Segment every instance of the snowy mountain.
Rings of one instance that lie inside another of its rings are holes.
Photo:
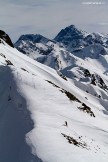
[[[30,34],[26,34],[28,35],[22,35],[14,45],[19,51],[25,54],[29,55],[35,58],[36,58],[42,55],[47,55],[47,53],[48,53],[52,50],[48,48],[46,44],[50,41],[49,39],[42,36],[43,35],[35,34],[37,35]]]
[[[28,38],[28,35],[22,36],[20,38],[15,45],[15,46],[19,51],[23,51],[23,53],[43,64],[44,64],[54,69],[56,69],[57,73],[63,78],[66,79],[66,77],[69,78],[77,80],[81,81],[83,80],[80,79],[85,78],[84,71],[88,70],[91,74],[95,76],[95,74],[96,73],[98,73],[98,68],[99,66],[102,70],[102,75],[105,74],[105,76],[107,75],[108,67],[108,40],[107,36],[101,34],[97,34],[95,33],[89,34],[83,31],[78,29],[73,25],[71,25],[61,30],[57,36],[55,37],[54,41],[52,41],[46,38],[43,39],[46,40],[47,41],[43,41],[42,42],[43,38],[42,35],[40,41],[35,41],[35,44],[33,40],[34,39],[38,40],[37,39],[37,35],[33,35],[31,36],[35,38]],[[74,71],[76,71],[75,73],[79,73],[78,74],[77,78],[76,76],[75,78]],[[100,78],[104,77],[99,74],[97,74]],[[93,78],[89,76],[90,83],[92,79]],[[33,49],[32,47],[29,43],[30,41],[32,45],[33,43]],[[81,76],[80,74],[83,70],[83,74]],[[88,67],[89,63],[91,65]],[[97,81],[95,82],[98,82],[98,78]]]
[[[72,50],[77,48],[82,47],[85,45],[84,38],[86,37],[87,33],[82,31],[78,29],[73,25],[71,25],[69,26],[64,29],[62,29],[54,39],[55,41],[60,43],[62,45],[68,50],[72,52]]]
[[[40,35],[35,35],[31,34],[27,35],[22,35],[14,45],[19,51],[44,64],[46,64],[46,60],[55,54],[58,55],[58,53],[56,53],[56,49],[60,50],[59,51],[59,53],[62,53],[65,49],[66,53],[71,53],[75,55],[76,56],[82,57],[82,55],[87,57],[95,57],[95,53],[96,51],[97,55],[106,55],[108,51],[108,37],[105,35],[94,33],[90,34],[81,30],[77,29],[74,25],[70,25],[64,29],[62,29],[54,39],[55,40],[50,40]],[[51,63],[52,65],[52,60]]]
[[[71,25],[69,26],[64,29],[62,29],[54,39],[54,40],[58,42],[66,48],[69,52],[73,52],[75,50],[81,49],[90,45],[99,44],[104,45],[102,46],[108,47],[108,38],[104,35],[96,33],[92,33],[92,34],[86,32],[78,29],[73,25]]]
[[[107,53],[98,55],[98,58],[90,57],[80,57],[67,51],[66,49],[51,41],[45,42],[45,46],[52,47],[52,51],[46,56],[47,58],[45,63],[51,67],[49,67],[40,63],[21,53],[17,49],[10,47],[3,39],[0,44],[0,95],[1,99],[0,110],[0,162],[56,162],[88,162],[107,162],[108,158],[108,109],[107,103],[108,101],[108,57]],[[84,49],[84,52],[92,51],[90,46]],[[56,61],[52,60],[56,57]]]

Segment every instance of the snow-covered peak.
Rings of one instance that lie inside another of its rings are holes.
[[[69,26],[64,29],[62,29],[54,39],[55,40],[58,42],[60,42],[64,39],[70,41],[72,41],[74,39],[82,39],[83,38],[85,33],[82,31],[78,29],[73,25],[71,25]]]
[[[74,52],[72,51],[77,50],[85,47],[90,45],[94,45],[94,44],[98,43],[105,47],[108,47],[108,40],[106,36],[98,33],[91,33],[91,34],[84,31],[80,30],[73,25],[71,25],[69,26],[64,29],[62,29],[54,39],[56,41],[60,44],[64,46],[69,52]]]
[[[74,48],[76,48],[77,46],[77,48],[83,45],[83,42],[81,40],[88,34],[86,33],[85,32],[78,29],[73,25],[71,25],[69,26],[64,29],[62,29],[54,39],[56,41],[64,45],[68,50]]]
[[[25,34],[27,35],[22,35],[14,45],[19,51],[25,54],[33,53],[38,54],[36,53],[41,54],[47,53],[47,49],[46,45],[50,40],[47,38],[39,34],[33,35],[35,34]]]

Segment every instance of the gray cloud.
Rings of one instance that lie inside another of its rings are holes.
[[[107,1],[101,0],[102,2],[106,2],[106,5],[84,5],[82,4],[83,0],[17,0],[19,1],[13,0],[3,0],[0,4],[0,16],[1,18],[0,23],[0,27],[1,29],[6,31],[12,37],[13,41],[17,40],[20,35],[22,34],[31,33],[35,33],[33,34],[39,33],[47,37],[51,38],[55,37],[58,32],[63,28],[71,24],[75,24],[77,27],[85,30],[89,32],[101,32],[108,33],[108,18],[107,14],[108,8]],[[94,1],[92,0],[89,2]],[[87,2],[87,0],[84,1]]]

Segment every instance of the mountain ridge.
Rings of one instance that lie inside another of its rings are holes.
[[[89,46],[89,45],[100,44],[105,47],[108,48],[108,40],[107,36],[97,33],[91,33],[91,34],[86,32],[82,30],[77,29],[75,25],[71,25],[61,30],[54,39],[51,40],[42,36],[43,35],[40,35],[41,37],[46,39],[47,41],[45,43],[43,42],[44,45],[47,44],[48,41],[55,42],[53,43],[58,43],[58,45],[62,46],[68,50],[70,52],[74,52],[74,50],[76,50]],[[23,35],[22,35],[15,44],[14,44],[17,49],[19,47],[18,42],[20,45],[21,37],[23,41]],[[31,36],[38,37],[36,36],[40,34],[33,35],[35,34],[31,34]],[[39,42],[34,42],[37,43],[41,43],[41,41],[37,41]],[[24,35],[25,37],[28,35]],[[30,40],[29,38],[28,40]],[[31,40],[32,42],[32,39]]]

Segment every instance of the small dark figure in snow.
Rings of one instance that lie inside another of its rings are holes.
[[[67,126],[68,128],[68,124],[66,120],[64,126]]]

